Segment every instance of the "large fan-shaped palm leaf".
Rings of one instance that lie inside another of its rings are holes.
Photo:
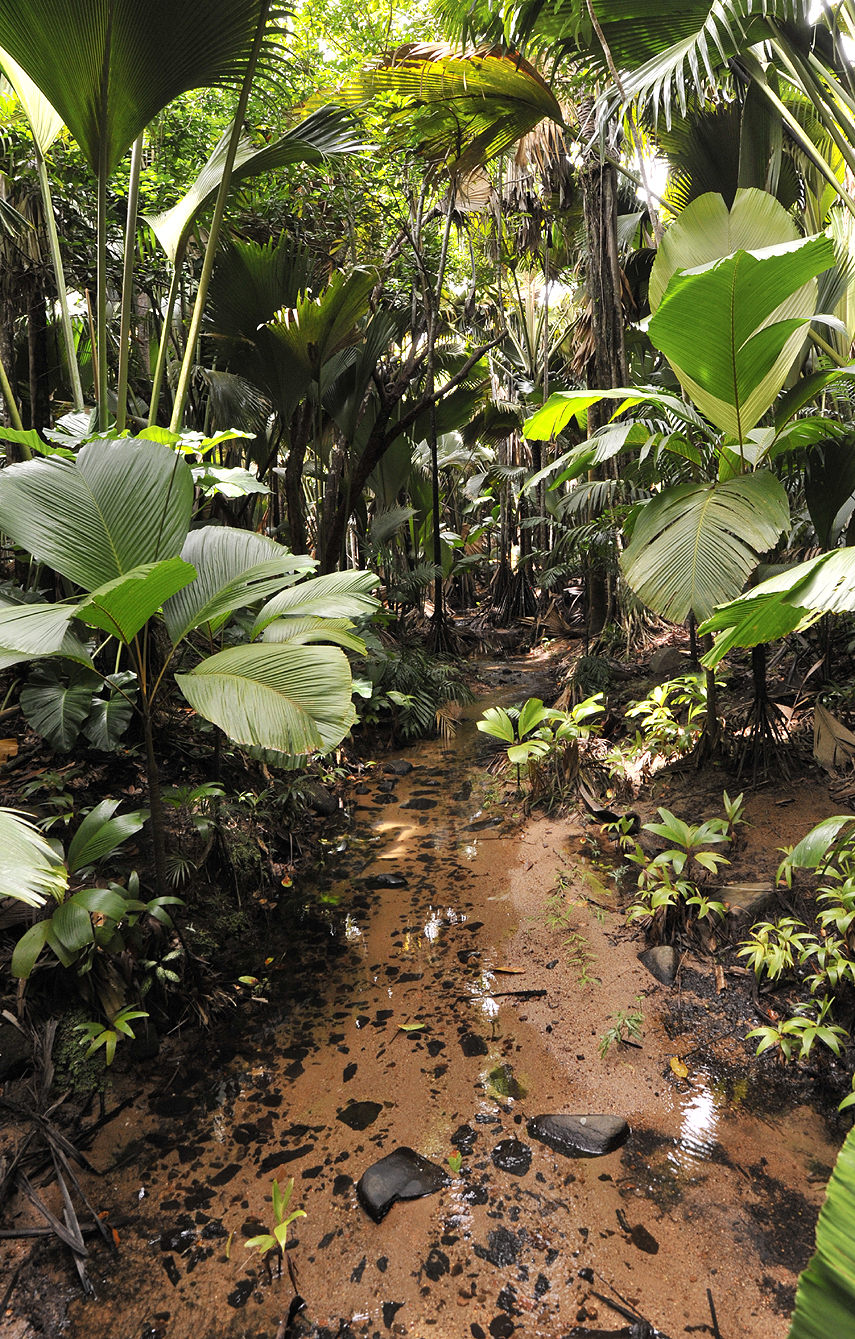
[[[393,94],[404,103],[395,116],[403,122],[406,135],[413,128],[420,153],[433,162],[441,162],[454,173],[466,173],[502,152],[546,117],[563,124],[562,109],[545,81],[523,57],[499,48],[477,50],[463,54],[448,47],[433,44],[402,46],[337,95],[349,105],[357,105],[383,94]]]
[[[238,82],[242,77],[259,22],[263,0],[93,0],[0,0],[0,44],[42,91],[77,140],[95,173],[110,173],[139,134],[163,107],[187,89]]]
[[[722,483],[702,485],[688,484],[670,488],[645,505],[638,515],[631,542],[620,561],[628,584],[650,609],[674,622],[682,622],[692,611],[699,620],[710,617],[716,604],[738,595],[758,560],[758,555],[773,546],[789,519],[788,499],[782,485],[770,472],[762,471]]]
[[[794,1313],[788,1339],[826,1339],[833,1335],[844,1336],[852,1327],[852,1318],[855,1313],[855,1132],[850,1131],[840,1152],[827,1189],[827,1197],[820,1214],[816,1234],[816,1252],[799,1279]]]
[[[835,264],[833,248],[828,239],[801,240],[787,211],[768,193],[758,190],[738,190],[731,210],[720,195],[707,194],[688,205],[665,235],[650,276],[651,338],[667,357],[695,402],[715,424],[740,439],[756,424],[782,385],[804,338],[804,325],[815,312],[816,286],[812,277]],[[693,313],[704,311],[704,339],[698,340]]]
[[[43,905],[48,896],[61,901],[68,883],[68,874],[65,866],[57,861],[56,854],[41,834],[24,816],[10,809],[0,809],[0,898],[8,897],[34,907]]]
[[[144,564],[178,556],[189,528],[193,497],[193,479],[187,464],[164,444],[140,440],[93,441],[81,449],[73,463],[53,457],[15,465],[0,472],[0,528],[56,571],[90,592]]]
[[[855,548],[847,547],[834,550],[763,581],[740,597],[717,609],[703,626],[703,631],[721,633],[705,660],[716,665],[733,647],[748,647],[780,639],[796,629],[809,626],[826,613],[842,613],[855,611]]]
[[[333,156],[354,152],[362,147],[351,115],[339,107],[328,105],[316,110],[273,143],[259,147],[243,136],[238,144],[231,179],[234,184],[282,167],[299,163],[318,164]],[[177,204],[161,214],[144,216],[173,264],[180,258],[198,215],[213,203],[221,183],[231,129],[221,137],[195,181]]]
[[[351,699],[351,675],[346,657],[338,647],[323,646],[305,647],[286,643],[282,645],[260,644],[231,648],[207,659],[193,673],[176,675],[176,682],[187,699],[202,716],[218,725],[235,741],[297,755],[329,750],[342,740],[355,720]]]

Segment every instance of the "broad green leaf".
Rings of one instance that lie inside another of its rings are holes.
[[[211,657],[190,674],[175,675],[179,688],[198,713],[219,726],[232,739],[244,745],[257,745],[289,754],[305,754],[328,750],[340,742],[348,732],[356,718],[351,701],[351,679],[348,661],[339,647],[298,647],[287,644],[281,646],[257,644],[232,648]]]
[[[521,709],[517,724],[517,728],[520,739],[522,739],[546,719],[550,714],[549,709],[544,708],[542,700],[529,697]]]
[[[482,719],[477,722],[478,730],[512,745],[516,739],[514,725],[504,708],[493,707],[486,710]]]
[[[337,270],[327,286],[317,298],[304,297],[292,308],[284,309],[267,325],[276,342],[288,351],[306,375],[318,382],[324,364],[338,351],[358,341],[361,332],[358,324],[368,313],[370,295],[378,280],[377,270],[356,269],[348,276]]]
[[[137,675],[129,670],[115,675],[107,676],[104,686],[107,696],[95,696],[83,728],[83,733],[93,747],[105,752],[112,752],[119,748],[132,718],[137,694]]]
[[[353,625],[348,618],[328,618],[315,615],[301,617],[276,619],[265,628],[262,638],[262,642],[280,644],[286,642],[296,645],[330,642],[362,656],[366,651],[365,642],[353,632]]]
[[[624,388],[619,388],[611,390],[555,392],[549,397],[544,406],[525,422],[522,435],[529,440],[550,440],[559,434],[572,421],[589,408],[605,399],[625,402],[620,408],[629,408],[644,402],[646,398],[637,392]]]
[[[114,815],[121,801],[113,799],[104,799],[82,821],[68,849],[67,862],[69,870],[73,872],[97,862],[142,828],[148,815],[145,811],[136,811],[126,814]]]
[[[232,185],[281,167],[299,163],[323,164],[328,157],[356,151],[361,146],[354,133],[355,128],[352,116],[340,107],[325,106],[316,110],[273,143],[260,148],[245,137],[240,138],[231,177]],[[177,263],[200,213],[213,204],[221,182],[231,130],[230,126],[218,142],[202,170],[182,199],[168,211],[155,216],[144,216],[173,264]]]
[[[767,190],[739,189],[736,194],[730,211],[721,195],[708,193],[691,202],[664,234],[650,277],[649,296],[651,311],[655,314],[673,276],[679,271],[692,270],[734,255],[739,251],[752,251],[800,241],[800,235],[789,212]],[[801,332],[796,332],[755,390],[755,401],[771,404],[791,365],[802,339]],[[812,280],[780,305],[773,313],[774,321],[803,320],[814,313],[816,285]],[[713,343],[706,330],[707,313],[704,309],[705,337],[697,342],[699,348],[711,348]],[[697,330],[696,311],[691,322],[692,332]],[[704,413],[711,413],[706,405],[701,404]]]
[[[370,592],[379,584],[379,579],[374,573],[357,570],[348,570],[315,577],[276,595],[266,603],[260,612],[252,631],[253,638],[275,619],[313,616],[354,619],[372,615],[380,603]]]
[[[742,251],[673,276],[648,327],[651,340],[666,356],[694,402],[715,425],[741,442],[764,414],[782,386],[814,310],[814,288],[807,282],[834,263],[833,245],[823,235],[751,251]],[[699,340],[695,323],[699,310],[704,312],[704,338]]]
[[[93,942],[94,934],[90,913],[86,908],[73,900],[69,900],[56,910],[51,919],[51,930],[48,941],[53,944],[54,936],[69,954],[74,954]]]
[[[0,63],[9,82],[14,89],[30,124],[34,139],[42,155],[45,156],[63,127],[62,117],[56,112],[42,92],[16,61],[5,51],[0,50]],[[34,436],[39,437],[35,430],[31,430]]]
[[[128,909],[128,903],[126,898],[110,889],[98,888],[79,890],[71,897],[65,905],[74,904],[82,908],[88,913],[100,913],[117,922],[121,921],[126,916]]]
[[[675,622],[683,622],[691,610],[699,621],[710,617],[716,604],[739,593],[762,552],[772,547],[789,520],[789,504],[781,483],[770,473],[762,471],[718,484],[699,485],[688,484],[666,489],[639,510],[630,544],[620,560],[628,584],[651,610]]]
[[[26,980],[31,974],[38,958],[47,941],[51,922],[47,920],[38,922],[25,932],[18,941],[13,951],[10,970],[13,976]]]
[[[799,1278],[795,1307],[788,1339],[827,1339],[831,1336],[844,1336],[851,1330],[855,1304],[855,1131],[850,1131],[842,1147],[829,1183],[825,1202],[820,1213],[816,1231],[816,1252]]]
[[[127,645],[169,597],[173,596],[196,579],[196,569],[189,563],[177,557],[138,567],[96,589],[78,607],[76,616],[88,625],[100,628]]]
[[[261,15],[261,0],[81,0],[0,0],[0,45],[16,60],[49,100],[80,145],[93,171],[111,173],[134,140],[166,105],[186,90],[240,81]]]
[[[789,212],[768,192],[756,189],[739,189],[729,210],[721,194],[710,192],[694,200],[664,232],[650,275],[648,294],[651,310],[655,314],[673,276],[680,271],[690,270],[732,255],[741,250],[746,251],[798,241],[801,236]],[[797,315],[794,310],[785,315]]]
[[[213,465],[204,465],[191,468],[195,484],[206,496],[219,495],[232,498],[245,497],[254,494],[269,494],[270,490],[268,486],[260,481],[257,476],[247,469],[240,467],[226,468]]]
[[[194,488],[188,465],[167,446],[140,439],[96,440],[82,447],[73,463],[54,457],[17,464],[0,472],[0,526],[19,544],[49,566],[90,592],[142,565],[177,556],[189,530]]]
[[[0,897],[8,897],[34,907],[42,905],[48,896],[60,901],[67,885],[66,868],[58,862],[56,854],[41,834],[25,816],[7,808],[0,808]]]
[[[17,604],[0,607],[0,647],[20,654],[20,658],[38,658],[51,655],[60,655],[91,666],[91,660],[85,648],[71,630],[71,621],[76,615],[76,604]]]
[[[36,455],[45,455],[60,454],[69,459],[73,459],[74,455],[73,451],[62,448],[49,447],[35,429],[14,429],[4,425],[2,431],[2,440],[24,445],[32,453]]]
[[[297,580],[316,565],[314,560],[302,555],[296,556],[268,537],[243,530],[214,526],[206,526],[190,532],[180,555],[196,570],[196,580],[166,602],[163,609],[166,626],[173,644],[177,645],[190,630],[208,623],[216,624],[229,614],[264,599]]]
[[[808,626],[824,614],[855,611],[855,548],[849,547],[834,550],[763,581],[742,596],[716,610],[703,625],[703,632],[723,632],[703,662],[713,667],[733,646],[751,646],[781,638],[797,628]]]
[[[92,707],[93,695],[101,685],[100,676],[86,668],[52,661],[35,666],[20,694],[20,704],[27,723],[57,751],[68,752],[75,743]]]

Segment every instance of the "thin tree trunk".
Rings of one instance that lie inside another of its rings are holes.
[[[583,209],[588,250],[588,288],[591,310],[594,350],[593,365],[588,374],[588,389],[611,389],[626,385],[628,379],[624,333],[621,277],[617,238],[617,185],[615,168],[610,163],[594,162],[582,174]],[[609,594],[605,571],[597,563],[589,566],[588,632],[594,637],[599,634],[609,617]],[[608,406],[594,405],[588,411],[589,434],[606,423],[611,412]],[[604,477],[601,469],[588,475],[592,479]]]
[[[47,346],[47,313],[44,293],[40,284],[30,290],[28,297],[28,351],[30,394],[30,426],[40,432],[50,426],[50,391]]]

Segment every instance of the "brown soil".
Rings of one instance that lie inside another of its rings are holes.
[[[635,1311],[665,1334],[712,1333],[708,1289],[725,1339],[784,1339],[798,1272],[811,1254],[815,1219],[842,1134],[822,1113],[828,1066],[796,1079],[767,1060],[757,1063],[743,1033],[758,1022],[744,975],[731,971],[720,993],[709,957],[687,955],[673,990],[657,984],[636,959],[645,942],[620,916],[605,837],[580,816],[526,820],[484,768],[490,754],[482,737],[464,729],[455,745],[426,744],[405,753],[416,769],[401,781],[376,770],[369,793],[352,796],[352,824],[319,889],[307,886],[299,924],[275,925],[247,968],[264,981],[263,1003],[247,1000],[204,1033],[169,1036],[150,1063],[117,1062],[108,1104],[130,1104],[97,1134],[87,1155],[103,1175],[81,1177],[87,1195],[119,1228],[119,1250],[93,1243],[88,1267],[98,1298],[84,1302],[66,1249],[54,1241],[0,1242],[3,1277],[12,1282],[0,1328],[3,1339],[63,1334],[75,1339],[256,1339],[401,1335],[422,1339],[558,1336],[621,1328]],[[735,873],[756,881],[774,875],[778,851],[836,808],[819,783],[751,795],[749,836]],[[396,1204],[377,1226],[356,1201],[355,1184],[368,1165],[403,1144],[450,1170],[448,1188],[422,1200]],[[547,1112],[613,1113],[626,1117],[633,1131],[624,1147],[599,1159],[567,1159],[526,1136],[526,1120]],[[292,1226],[287,1257],[306,1308],[285,1331],[293,1290],[288,1270],[270,1272],[244,1241],[272,1226],[271,1182],[295,1177],[293,1204],[308,1215]],[[638,809],[646,822],[662,804],[693,820],[717,813],[722,783],[685,775],[657,780]],[[536,661],[485,673],[492,697],[510,679],[507,701],[549,690]],[[529,1145],[532,1164],[521,1177],[495,1167],[490,1153],[509,1137]],[[599,1048],[618,1011],[643,1013],[640,1043]],[[355,1103],[377,1103],[375,1119],[360,1132],[339,1119]],[[41,1222],[27,1201],[13,1200],[6,1226]],[[372,889],[376,874],[403,874],[406,887]],[[62,1208],[47,1183],[40,1190],[58,1214]],[[682,1058],[689,1077],[677,1078],[671,1058]],[[447,1160],[462,1151],[459,1171]]]

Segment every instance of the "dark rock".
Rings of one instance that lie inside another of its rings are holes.
[[[400,806],[402,810],[413,810],[424,811],[436,807],[437,801],[424,797],[415,797]]]
[[[467,1124],[462,1124],[450,1138],[450,1143],[458,1148],[462,1152],[470,1152],[478,1136],[477,1132],[473,1130],[471,1126]]]
[[[632,1227],[630,1233],[633,1244],[641,1251],[650,1254],[657,1254],[659,1250],[659,1245],[657,1241],[643,1225],[639,1224]]]
[[[382,1104],[369,1101],[352,1103],[337,1113],[337,1119],[355,1131],[361,1131],[373,1124],[383,1109]]]
[[[302,783],[302,791],[307,806],[317,815],[327,817],[338,813],[339,805],[337,798],[328,791],[318,780],[307,780]]]
[[[464,1056],[471,1058],[475,1057],[486,1056],[489,1052],[489,1048],[484,1038],[477,1034],[469,1032],[461,1036],[459,1040]]]
[[[511,1231],[503,1226],[488,1233],[488,1246],[484,1247],[476,1243],[474,1247],[475,1255],[499,1268],[505,1268],[516,1264],[520,1247],[520,1239]]]
[[[408,886],[408,881],[405,876],[395,873],[380,873],[368,877],[366,881],[366,886],[370,889],[399,888]]]
[[[366,1170],[357,1185],[357,1196],[362,1206],[375,1223],[381,1222],[396,1201],[420,1198],[450,1184],[450,1179],[443,1169],[406,1146],[392,1152]]]
[[[661,647],[652,657],[650,661],[650,674],[657,683],[665,682],[688,672],[691,663],[689,656],[674,647]]]
[[[660,945],[638,954],[638,959],[649,972],[661,983],[670,986],[675,982],[679,965],[679,955],[676,949],[670,945]]]
[[[621,1146],[629,1135],[629,1126],[624,1119],[616,1116],[591,1114],[582,1116],[558,1114],[537,1116],[528,1122],[527,1131],[530,1137],[537,1139],[555,1151],[571,1157],[604,1155]]]
[[[735,884],[723,886],[716,891],[715,897],[728,905],[731,914],[745,919],[751,924],[767,913],[774,903],[776,896],[774,886],[769,882]]]
[[[396,776],[404,776],[409,774],[414,768],[414,764],[404,759],[394,759],[384,764],[383,771]]]
[[[516,1176],[524,1176],[530,1168],[532,1157],[531,1148],[515,1138],[500,1141],[492,1151],[491,1157],[495,1166],[499,1169]]]

